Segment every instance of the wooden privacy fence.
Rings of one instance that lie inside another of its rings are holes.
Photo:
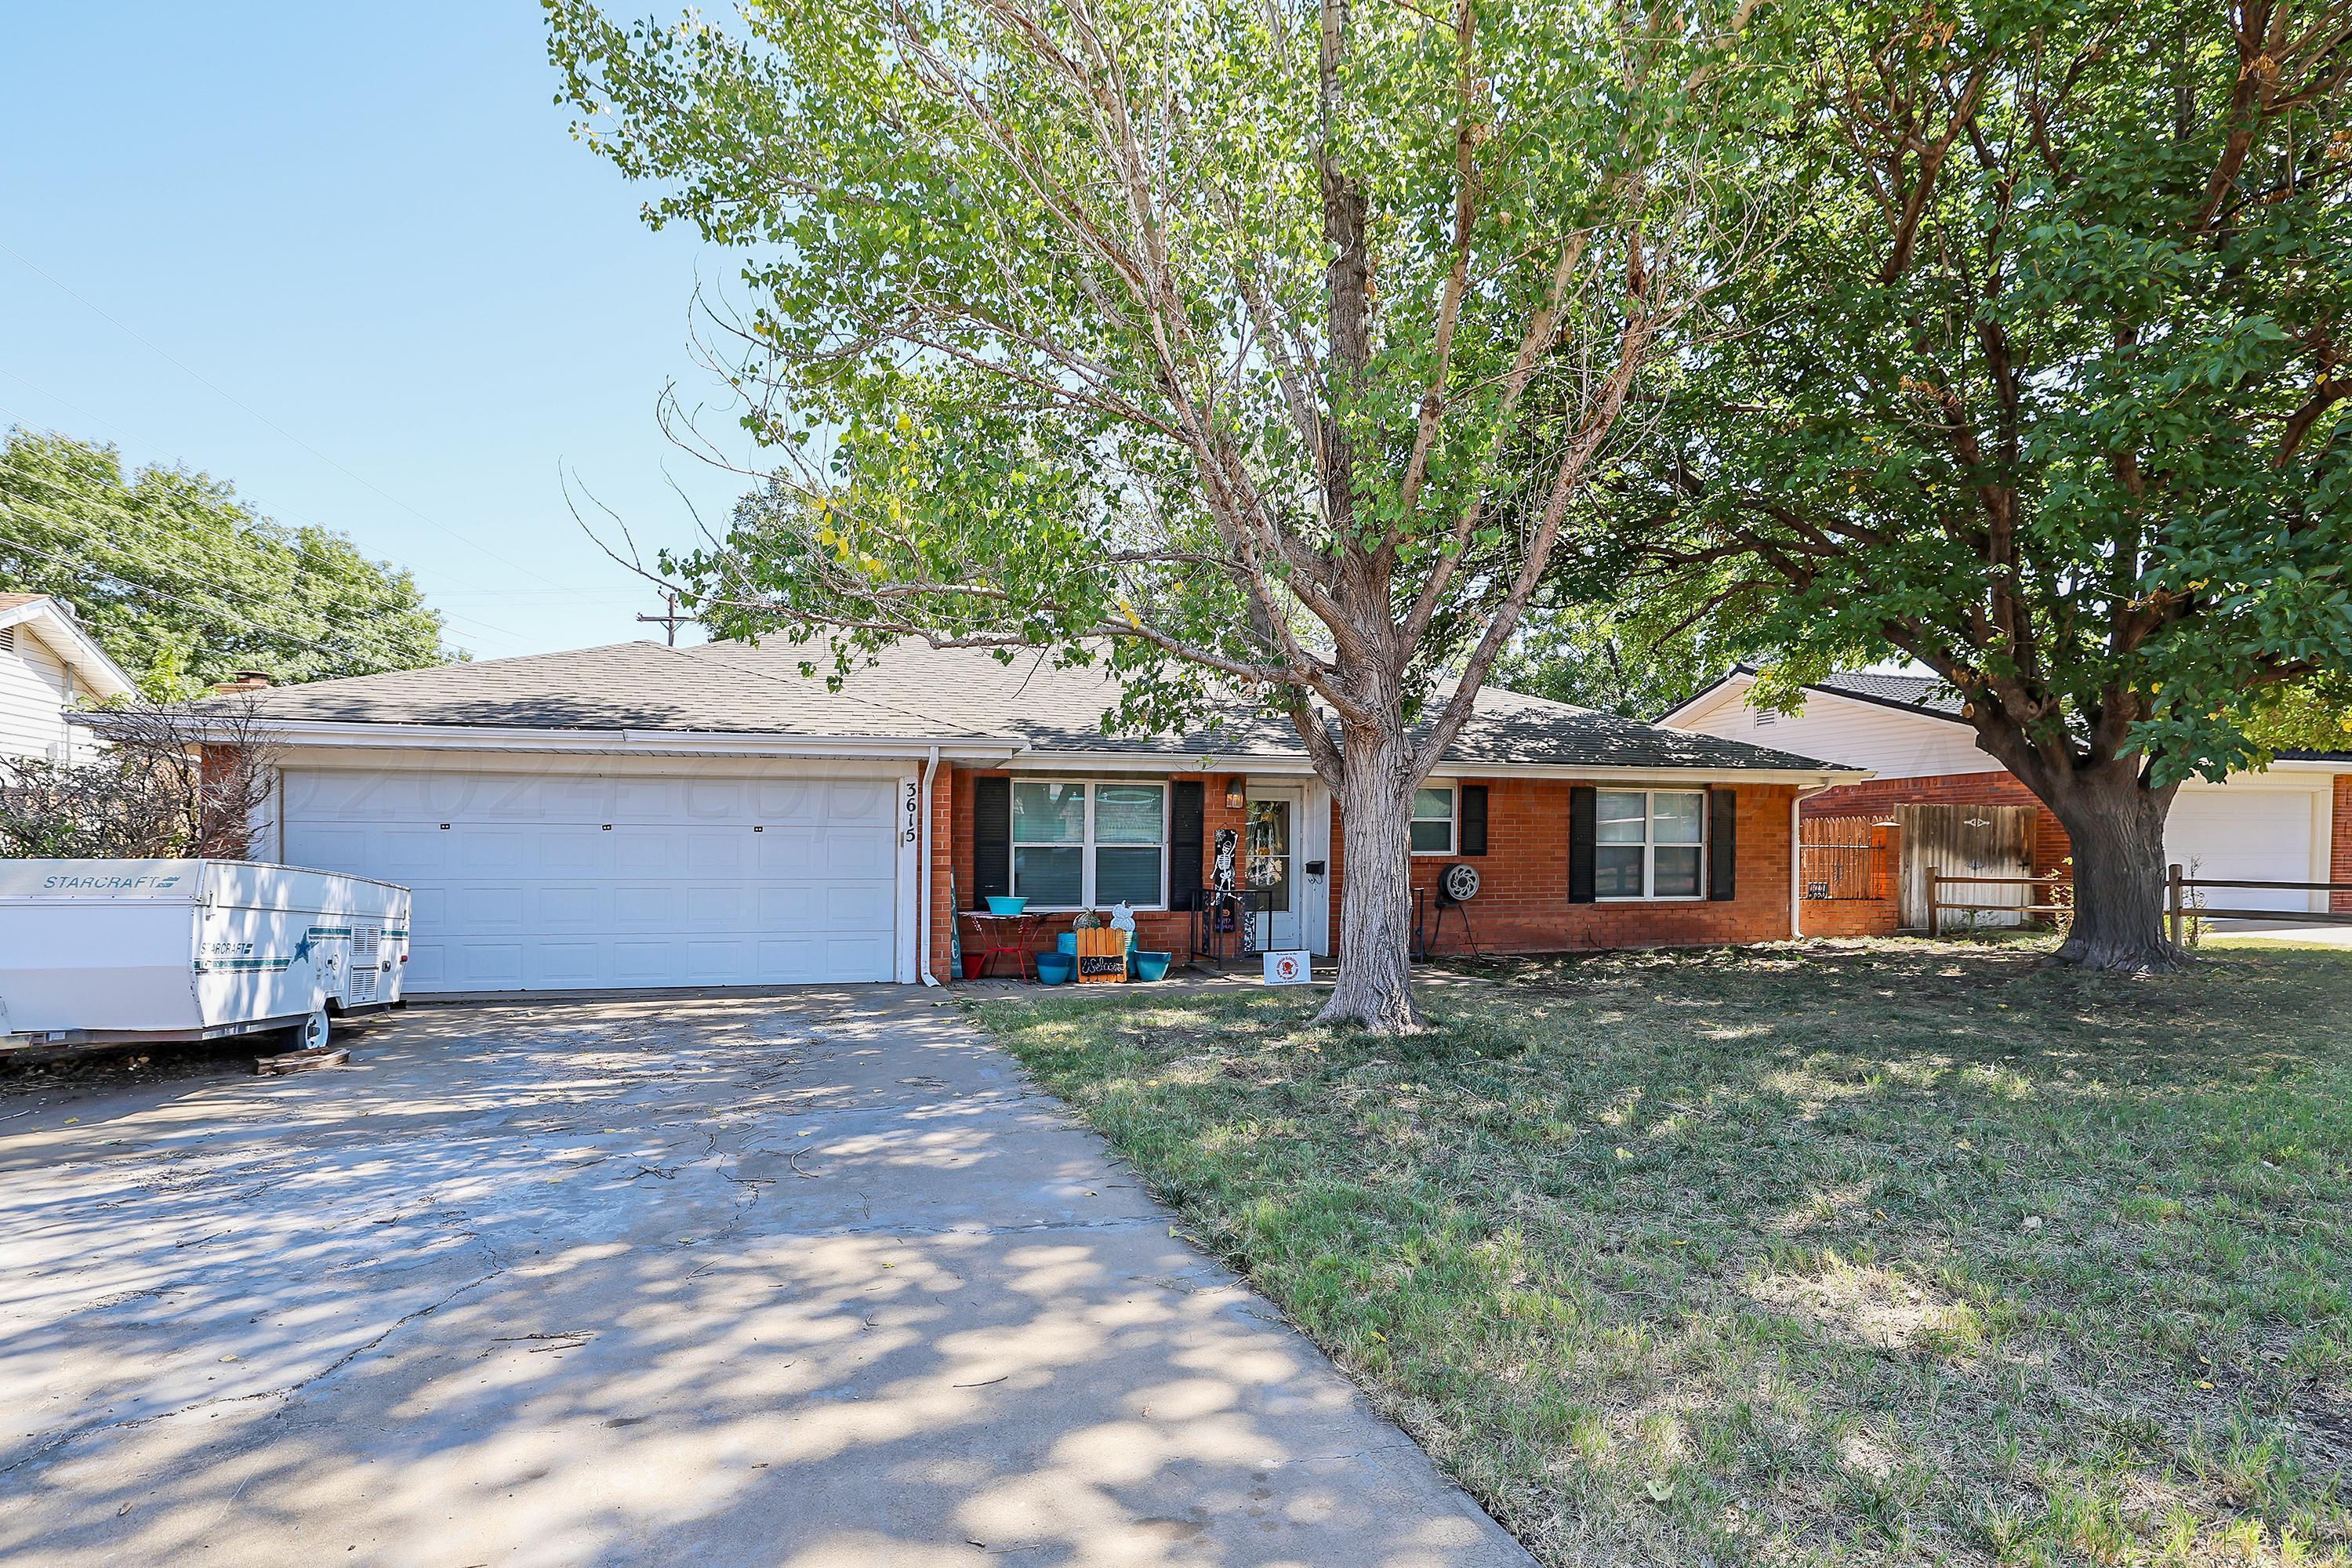
[[[1893,847],[1895,825],[1863,816],[1805,818],[1800,847],[1800,878],[1805,900],[1884,900],[1893,895],[1895,873]]]
[[[2014,924],[2034,913],[2032,889],[2066,879],[2032,876],[2035,811],[2029,806],[1906,804],[1895,809],[1903,841],[1898,915],[1903,928],[1938,931],[1937,906],[1974,909],[1986,918],[1980,923]],[[1932,889],[1938,877],[1947,882],[1964,880],[1995,891],[1968,907],[1935,899]]]

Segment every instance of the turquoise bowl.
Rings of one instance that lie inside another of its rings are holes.
[[[1138,979],[1144,982],[1156,982],[1164,979],[1172,963],[1173,953],[1168,951],[1158,952],[1139,950],[1132,955],[1134,971]]]
[[[1017,915],[1024,912],[1027,901],[1025,897],[990,895],[986,900],[991,913],[1000,915]]]
[[[1075,957],[1059,954],[1040,953],[1034,957],[1037,978],[1040,984],[1049,985],[1064,984],[1071,981],[1075,969]]]

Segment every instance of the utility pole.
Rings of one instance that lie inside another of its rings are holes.
[[[665,627],[667,645],[675,648],[677,626],[681,624],[691,621],[694,617],[681,616],[677,611],[677,596],[675,591],[666,591],[663,595],[667,611],[662,615],[636,614],[635,618],[638,622],[662,624]]]

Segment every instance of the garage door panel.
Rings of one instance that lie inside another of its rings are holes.
[[[675,822],[683,815],[680,782],[668,779],[622,778],[612,781],[612,811],[616,821],[645,822]]]
[[[747,930],[751,925],[755,902],[749,886],[717,884],[689,889],[684,900],[686,910],[685,929],[695,931]]]
[[[608,885],[591,883],[548,883],[534,886],[529,890],[532,921],[539,929],[554,931],[599,931],[611,930],[614,917],[613,889]]]
[[[684,914],[683,890],[675,885],[640,882],[617,882],[613,890],[613,928],[625,932],[676,931]]]
[[[467,934],[524,935],[528,929],[525,915],[526,898],[521,887],[512,884],[462,884],[455,889],[453,931]]]
[[[432,827],[415,828],[389,828],[383,830],[378,839],[377,860],[386,879],[400,882],[438,879],[445,873],[445,846],[448,836]]]
[[[742,877],[747,870],[749,843],[753,837],[745,828],[690,827],[683,831],[683,867],[689,874],[700,878]]]
[[[759,820],[771,824],[810,825],[821,819],[823,796],[817,784],[812,781],[759,781],[753,794],[752,809]]]
[[[805,879],[821,875],[824,868],[823,837],[817,829],[796,827],[772,828],[759,836],[758,869],[763,878],[784,879]]]
[[[831,973],[860,973],[888,969],[890,939],[883,934],[867,937],[835,937],[826,943],[826,964]]]
[[[296,772],[288,774],[286,839],[289,855],[324,868],[401,882],[414,890],[409,991],[502,990],[888,980],[897,967],[897,786],[888,781],[436,773]]]
[[[288,863],[298,866],[325,868],[362,863],[366,858],[366,830],[360,828],[308,827],[289,830],[285,837],[285,856]]]
[[[892,820],[892,789],[888,784],[865,782],[845,783],[835,781],[827,785],[827,821],[835,825],[865,824],[887,827]]]
[[[888,928],[892,921],[891,890],[865,883],[835,883],[824,889],[823,907],[825,926],[837,930],[867,931]]]
[[[519,989],[523,984],[523,947],[520,943],[467,941],[449,944],[448,953],[455,965],[454,984],[457,989]]]
[[[2229,785],[2214,789],[2184,788],[2176,797],[2165,828],[2168,859],[2182,866],[2190,879],[2273,881],[2311,881],[2312,799],[2304,792],[2250,789]],[[2312,907],[2308,893],[2270,889],[2214,889],[2202,891],[2206,908],[2305,910]]]
[[[611,834],[614,875],[622,879],[673,877],[680,868],[679,830],[668,827],[615,827]]]
[[[534,943],[530,973],[531,985],[547,988],[584,988],[604,984],[603,942],[588,941],[567,942],[557,941]]]
[[[542,876],[562,877],[583,876],[609,876],[611,867],[607,850],[608,837],[593,826],[564,826],[543,828],[536,837],[539,863],[536,870]]]
[[[518,878],[530,871],[537,858],[533,852],[533,835],[526,829],[459,826],[454,828],[455,855],[467,876]]]
[[[836,827],[824,834],[822,843],[824,874],[833,878],[877,878],[888,875],[896,847],[893,835],[887,829],[850,827]]]

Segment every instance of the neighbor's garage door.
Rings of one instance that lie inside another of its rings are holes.
[[[891,781],[870,780],[289,770],[285,781],[285,855],[289,863],[379,878],[414,889],[409,993],[880,981],[894,978],[895,848]]]
[[[2189,878],[2271,881],[2312,881],[2313,796],[2306,792],[2248,789],[2233,784],[2213,788],[2185,786],[2177,794],[2166,826],[2168,860],[2181,865]],[[2269,889],[2220,889],[2204,892],[2206,907],[2293,910],[2306,910],[2312,906],[2306,893]]]

